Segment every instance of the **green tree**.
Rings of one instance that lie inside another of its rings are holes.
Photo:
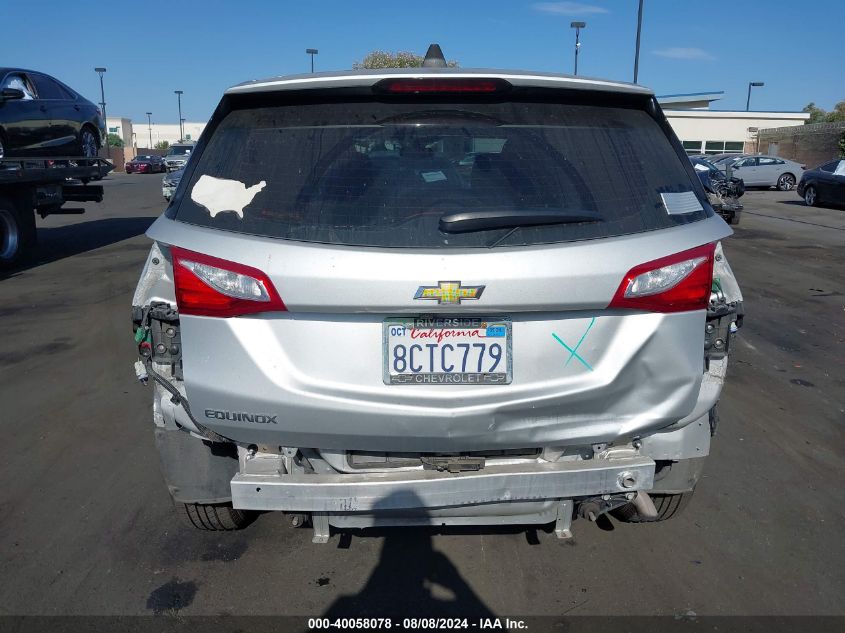
[[[109,146],[112,147],[122,148],[124,145],[124,143],[120,136],[114,133],[109,133],[107,136],[107,141]]]
[[[811,102],[802,109],[802,112],[810,114],[810,118],[805,121],[805,124],[810,124],[822,122],[825,120],[826,112],[822,109],[816,106],[814,102]]]
[[[829,122],[845,121],[845,100],[837,103],[830,112],[818,107],[812,102],[803,108],[802,111],[810,114],[810,118],[804,123],[807,124]]]
[[[366,55],[362,61],[353,63],[353,69],[357,70],[366,69],[405,68],[421,67],[425,57],[406,51],[390,52],[377,50]],[[457,67],[459,62],[452,60],[447,62],[447,67]]]
[[[841,158],[845,158],[845,132],[843,132],[840,136],[838,143],[839,152]]]
[[[845,121],[845,100],[844,100],[837,103],[832,111],[828,113],[828,121]]]
[[[154,148],[157,149],[162,150],[166,150],[168,149],[170,145],[168,141],[166,140],[162,140],[155,143]]]

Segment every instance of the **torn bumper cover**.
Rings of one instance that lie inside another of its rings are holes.
[[[298,512],[364,512],[421,508],[432,508],[530,500],[561,499],[649,490],[653,487],[655,464],[652,459],[644,457],[617,458],[491,466],[477,472],[454,474],[423,470],[392,473],[342,474],[287,474],[261,475],[238,473],[231,481],[232,499],[235,509],[276,510]]]

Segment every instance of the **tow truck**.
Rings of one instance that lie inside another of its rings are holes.
[[[84,208],[65,207],[65,203],[101,202],[103,198],[103,186],[90,183],[99,180],[114,169],[114,165],[105,158],[53,157],[0,158],[0,267],[10,267],[36,245],[37,237],[35,215],[39,215],[42,219],[50,215],[84,213]]]

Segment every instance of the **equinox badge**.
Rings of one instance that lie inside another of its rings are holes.
[[[435,300],[441,305],[445,304],[449,305],[460,304],[462,300],[476,300],[480,298],[485,287],[484,285],[476,286],[461,286],[461,281],[440,281],[437,286],[420,286],[417,291],[414,300]]]

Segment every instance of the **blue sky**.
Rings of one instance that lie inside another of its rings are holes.
[[[318,48],[317,70],[346,69],[373,49],[424,52],[430,42],[440,43],[448,59],[457,59],[462,67],[487,67],[572,72],[574,33],[569,25],[572,20],[585,20],[578,74],[632,81],[637,0],[585,0],[581,2],[531,2],[496,0],[432,0],[413,2],[222,0],[147,0],[143,2],[72,0],[3,0],[3,64],[41,70],[58,77],[93,101],[99,101],[99,83],[93,67],[106,66],[107,113],[143,121],[150,110],[156,123],[177,123],[176,89],[183,90],[183,116],[190,121],[207,120],[225,88],[246,79],[309,71],[305,47]],[[827,110],[845,97],[845,69],[842,46],[845,0],[815,0],[809,9],[792,0],[645,0],[639,81],[661,94],[724,90],[726,96],[713,107],[720,109],[744,109],[748,81],[765,81],[765,87],[753,90],[752,109],[798,111],[811,100]]]

